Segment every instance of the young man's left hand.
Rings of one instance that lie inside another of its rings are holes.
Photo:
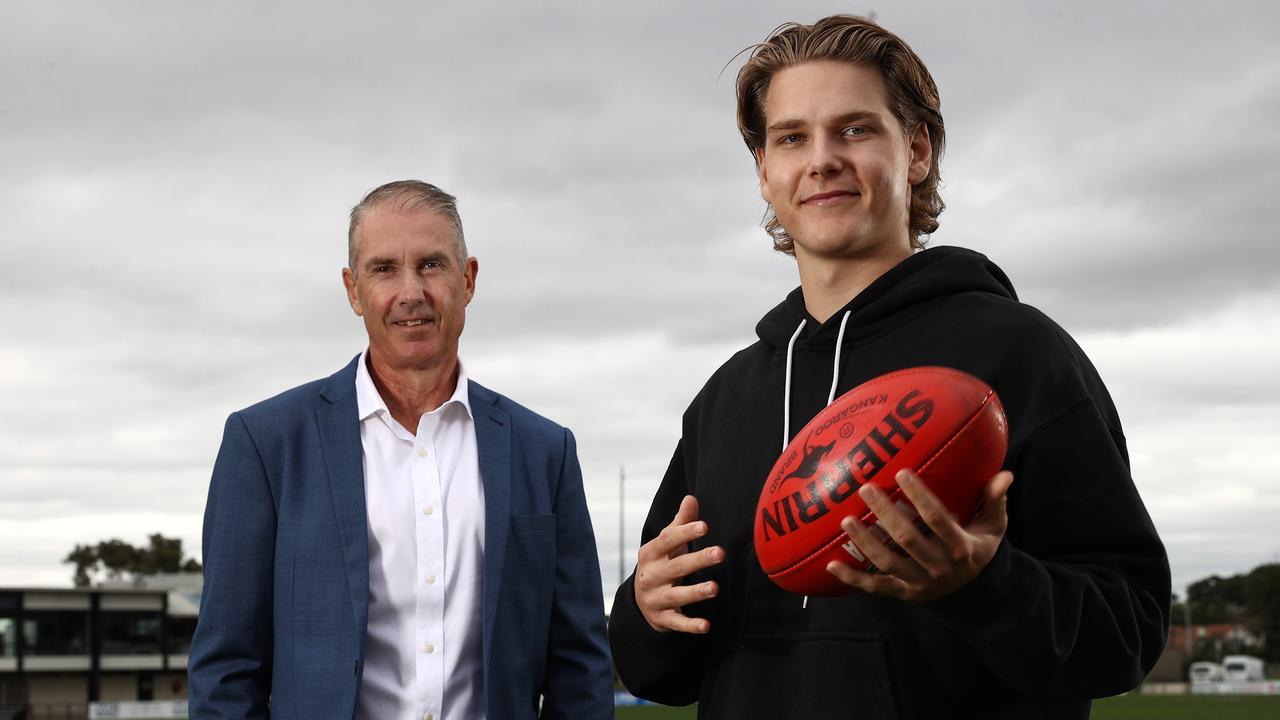
[[[993,557],[1007,529],[1006,494],[1014,476],[1006,470],[999,473],[986,484],[979,511],[967,525],[961,527],[951,513],[917,476],[904,469],[895,476],[899,486],[931,531],[931,535],[917,528],[915,519],[888,499],[887,495],[872,484],[864,485],[859,492],[883,529],[907,554],[902,556],[886,545],[883,535],[872,528],[864,526],[851,516],[842,520],[842,528],[864,554],[880,569],[879,574],[859,571],[842,562],[830,562],[826,569],[846,584],[867,592],[920,602],[933,600],[954,592],[977,576]]]

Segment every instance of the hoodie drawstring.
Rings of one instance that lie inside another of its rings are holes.
[[[835,399],[839,377],[842,342],[843,337],[851,311],[847,310],[844,314],[841,322],[835,347],[832,376],[832,382],[829,394],[827,405],[830,405]]]
[[[789,429],[791,382],[794,344],[806,324],[806,320],[802,320],[792,335],[787,346],[786,364],[784,380],[784,428],[781,448],[785,449],[790,440],[790,433]],[[832,378],[827,404],[830,405],[835,399],[839,379],[840,363],[843,337],[852,311],[848,309],[844,314],[840,325],[834,351]]]
[[[792,365],[794,344],[805,326],[806,320],[802,320],[788,342],[784,383],[784,427],[782,445],[784,451],[790,439],[789,424]],[[828,407],[834,400],[838,384],[842,343],[848,320],[852,311],[847,309],[842,318],[835,344],[832,377],[832,381],[827,402]],[[804,595],[802,608],[807,609],[808,596]]]
[[[786,365],[784,380],[784,424],[782,446],[784,450],[790,439],[789,428],[789,414],[792,362],[794,345],[806,322],[802,320],[791,337],[787,346]]]

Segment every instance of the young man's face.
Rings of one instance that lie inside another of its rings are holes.
[[[764,148],[757,151],[761,192],[794,242],[797,258],[855,257],[892,252],[911,253],[908,225],[911,186],[927,177],[932,153],[923,123],[908,137],[887,105],[884,81],[878,68],[836,61],[814,61],[786,68],[773,75],[766,99],[766,135]]]

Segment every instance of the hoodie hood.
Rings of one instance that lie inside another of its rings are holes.
[[[835,348],[841,325],[847,313],[848,321],[843,336],[844,342],[871,335],[905,311],[938,298],[962,293],[981,292],[1017,300],[1016,293],[1006,274],[983,254],[957,247],[941,246],[917,252],[887,271],[823,323],[818,323],[806,310],[802,289],[798,287],[761,319],[756,328],[757,335],[767,344],[777,349],[785,350],[803,319],[804,326],[794,340],[798,348],[816,347]]]

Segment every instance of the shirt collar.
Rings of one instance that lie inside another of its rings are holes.
[[[355,384],[359,419],[363,421],[374,415],[381,414],[389,418],[389,410],[372,380],[367,364],[368,348],[361,354],[356,373]],[[442,408],[452,403],[460,405],[465,411],[468,417],[473,417],[469,399],[469,378],[463,363],[458,358],[458,376],[454,391],[450,398],[441,405]]]

